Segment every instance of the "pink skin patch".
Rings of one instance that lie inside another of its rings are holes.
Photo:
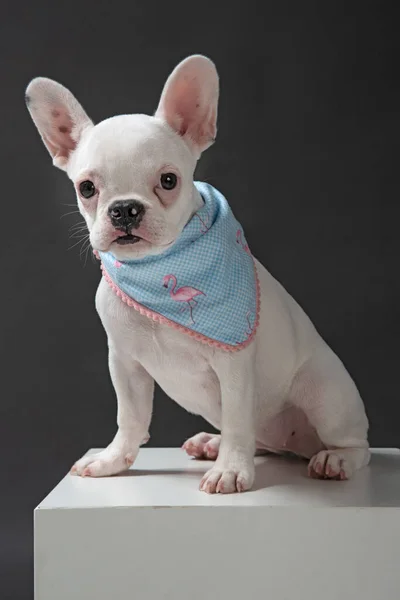
[[[73,124],[69,113],[61,104],[59,107],[54,107],[50,112],[49,127],[42,137],[53,155],[61,158],[67,158],[72,150],[74,150],[76,146],[76,142],[72,136]]]
[[[130,467],[132,466],[134,462],[134,458],[132,454],[128,453],[125,458],[125,462],[128,467]]]
[[[114,264],[116,268],[120,268],[122,267],[122,263],[120,261],[116,260]]]
[[[181,190],[181,179],[180,175],[177,170],[173,167],[166,164],[160,169],[155,177],[154,182],[153,192],[160,202],[164,207],[168,207],[172,205],[178,198]],[[169,190],[165,190],[162,186],[160,181],[162,174],[170,173],[170,172],[177,176],[177,181],[176,185],[173,189]]]

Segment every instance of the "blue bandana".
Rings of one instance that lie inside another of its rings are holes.
[[[99,252],[104,277],[121,299],[143,314],[154,320],[177,328],[205,343],[228,350],[237,350],[247,346],[254,336],[258,324],[260,299],[258,280],[254,262],[241,227],[234,217],[224,196],[210,185],[202,182],[194,182],[205,204],[195,213],[173,245],[161,254],[119,262],[111,252]]]

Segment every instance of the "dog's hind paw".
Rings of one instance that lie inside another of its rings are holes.
[[[218,457],[219,448],[221,439],[221,436],[216,434],[209,434],[204,432],[196,435],[186,441],[182,447],[188,455],[197,459],[214,460]]]
[[[346,480],[350,478],[352,474],[351,464],[347,459],[346,455],[340,452],[340,450],[327,450],[325,451],[321,451],[313,457],[311,459],[308,466],[308,473],[311,478],[318,479],[325,479]]]

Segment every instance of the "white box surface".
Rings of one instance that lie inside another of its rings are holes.
[[[374,449],[370,466],[357,473],[354,479],[348,482],[310,480],[306,475],[306,462],[270,456],[256,458],[256,479],[254,491],[232,495],[207,495],[197,490],[201,476],[210,466],[210,462],[190,460],[182,450],[144,448],[129,473],[111,478],[93,479],[67,475],[35,510],[35,600],[256,600],[399,600],[400,593],[400,449]]]

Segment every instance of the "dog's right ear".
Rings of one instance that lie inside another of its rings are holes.
[[[192,55],[178,64],[169,77],[164,87],[158,108],[155,115],[168,123],[173,130],[180,135],[195,152],[197,157],[214,142],[217,130],[217,116],[219,89],[219,80],[215,65],[211,60],[201,55]]]
[[[28,109],[45,145],[53,159],[53,164],[61,169],[66,170],[71,154],[75,149],[84,131],[94,125],[82,107],[70,91],[60,84],[50,79],[44,78],[34,78],[27,88],[25,97]]]

